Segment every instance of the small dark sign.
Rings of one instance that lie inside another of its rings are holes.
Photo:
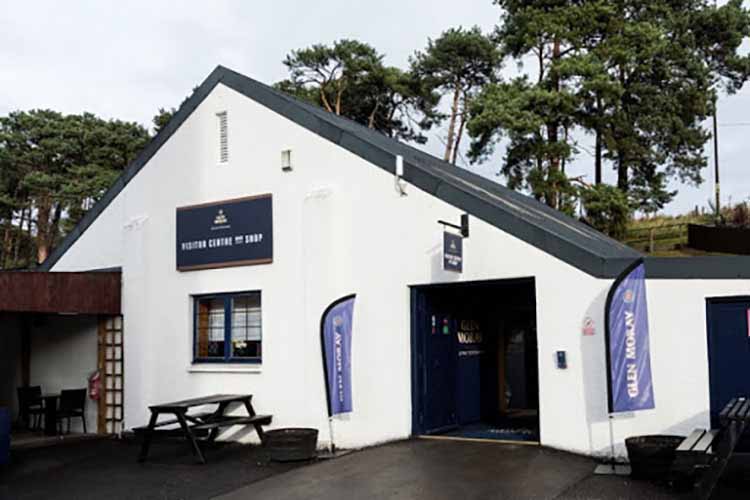
[[[462,236],[444,231],[443,265],[445,271],[462,272],[463,257],[462,254]]]
[[[181,271],[270,263],[273,257],[272,210],[272,198],[271,194],[177,208],[176,213],[176,257],[177,269]]]

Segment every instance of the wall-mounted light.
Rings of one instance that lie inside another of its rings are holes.
[[[292,163],[292,151],[289,149],[281,151],[281,167],[283,172],[288,172],[293,170]]]

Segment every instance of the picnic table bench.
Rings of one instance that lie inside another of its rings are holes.
[[[138,427],[132,430],[138,434],[143,434],[143,440],[138,462],[146,461],[153,437],[158,434],[165,435],[183,435],[188,442],[193,453],[201,463],[205,464],[206,460],[199,445],[199,437],[208,442],[214,441],[218,435],[220,428],[238,425],[252,425],[257,433],[262,443],[265,441],[263,426],[271,424],[272,415],[257,415],[251,404],[252,394],[239,394],[227,395],[220,394],[195,398],[175,402],[148,406],[151,414],[148,426]],[[241,405],[246,409],[247,416],[233,416],[226,413],[229,407]],[[208,405],[217,405],[215,411],[195,413],[189,413],[190,409]],[[174,415],[173,419],[159,422],[158,418],[163,415]],[[161,427],[174,426],[176,423],[178,427],[170,429],[160,429]]]
[[[695,486],[695,498],[708,499],[726,467],[750,420],[750,400],[746,397],[738,397],[732,399],[721,411],[719,417],[720,429],[696,429],[678,446],[672,468],[672,478],[674,482],[684,484],[688,482],[691,486]],[[697,485],[694,481],[698,478]]]

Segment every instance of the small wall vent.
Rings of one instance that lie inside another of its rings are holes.
[[[228,119],[226,110],[216,114],[218,119],[219,137],[219,163],[226,163],[229,161],[228,140]]]

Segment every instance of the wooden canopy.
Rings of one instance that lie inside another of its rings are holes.
[[[121,275],[120,271],[88,272],[9,272],[0,272],[0,312],[55,313],[121,315]]]

